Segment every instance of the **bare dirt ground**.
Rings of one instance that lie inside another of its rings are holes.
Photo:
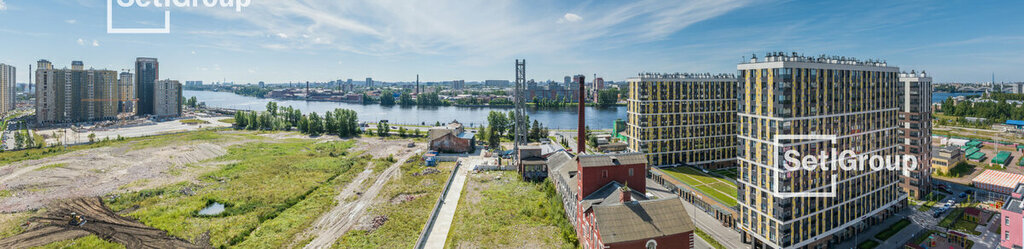
[[[188,143],[137,149],[132,148],[131,143],[123,145],[84,150],[37,160],[24,161],[0,167],[0,190],[7,190],[13,195],[0,199],[0,212],[9,213],[37,209],[54,200],[101,196],[118,191],[133,191],[151,188],[193,179],[197,176],[224,164],[213,162],[203,162],[226,154],[229,146],[249,142],[246,140],[231,140],[217,143],[204,142]]]
[[[53,242],[74,239],[93,234],[103,239],[122,244],[129,248],[211,248],[208,237],[199,238],[200,244],[193,244],[187,241],[167,235],[164,231],[145,226],[137,221],[122,217],[115,214],[105,207],[99,197],[73,199],[53,203],[44,215],[30,219],[30,224],[26,232],[8,238],[0,239],[0,248],[28,248],[36,246],[42,246]],[[80,226],[72,226],[68,224],[72,211],[84,217],[87,222]]]
[[[361,150],[377,158],[385,158],[389,155],[399,156],[394,163],[378,175],[372,185],[365,189],[359,189],[364,181],[368,180],[373,173],[373,165],[369,164],[366,168],[356,179],[349,183],[341,193],[334,198],[339,204],[316,220],[311,227],[293,241],[293,247],[295,242],[304,241],[311,237],[314,238],[303,248],[329,248],[345,233],[367,220],[367,208],[380,201],[377,197],[388,181],[400,174],[400,166],[409,159],[425,149],[422,143],[412,148],[407,147],[409,141],[389,140],[377,138],[360,138],[355,150]],[[347,201],[354,195],[359,195],[355,201]]]

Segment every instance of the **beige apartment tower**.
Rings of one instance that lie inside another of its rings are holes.
[[[686,165],[705,168],[735,167],[737,134],[736,91],[737,79],[735,75],[727,74],[665,74],[643,73],[636,77],[628,79],[630,90],[627,103],[628,122],[625,134],[628,139],[628,148],[632,151],[645,153],[650,166],[673,166]]]
[[[755,248],[832,248],[856,235],[871,236],[860,232],[882,220],[905,206],[906,196],[899,188],[900,172],[883,170],[789,171],[784,167],[783,152],[794,150],[803,155],[815,155],[833,149],[840,151],[849,149],[860,155],[897,155],[898,102],[899,69],[878,61],[864,61],[842,57],[806,57],[795,54],[771,53],[759,61],[756,57],[738,65],[739,88],[738,99],[739,137],[738,160],[738,192],[741,238]],[[780,135],[812,135],[835,136],[836,140],[780,139]],[[834,193],[834,196],[815,196],[802,193]],[[836,191],[831,191],[834,183]]]
[[[15,109],[16,107],[16,91],[17,87],[16,78],[16,67],[5,64],[0,64],[0,114],[4,114]]]
[[[899,150],[903,155],[914,156],[918,158],[918,166],[912,170],[904,170],[901,174],[901,189],[911,197],[921,200],[931,191],[931,144],[932,124],[931,120],[932,78],[923,71],[919,73],[913,70],[909,73],[900,73],[899,94],[899,127],[898,132],[900,145]]]
[[[96,70],[54,69],[50,62],[41,60],[35,74],[37,84],[36,99],[36,112],[37,122],[42,124],[53,123],[85,122],[116,119],[117,118],[119,98],[117,82],[117,72],[110,70]]]
[[[153,115],[157,117],[177,117],[181,115],[181,90],[182,88],[180,82],[176,80],[158,80],[154,86],[154,96],[153,100],[154,106],[154,111]]]

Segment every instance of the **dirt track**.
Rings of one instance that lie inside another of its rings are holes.
[[[137,149],[128,144],[91,149],[35,160],[31,160],[0,166],[0,190],[6,190],[14,194],[10,197],[0,198],[0,212],[7,213],[38,209],[55,200],[100,196],[119,191],[134,191],[151,188],[193,179],[197,176],[220,166],[224,162],[205,162],[208,160],[226,154],[228,147],[249,141],[240,139],[229,141],[185,143]]]
[[[122,244],[129,248],[211,248],[208,237],[204,235],[199,238],[200,244],[194,244],[184,240],[167,235],[166,232],[146,226],[136,221],[117,215],[105,207],[100,199],[95,197],[56,202],[47,209],[51,210],[41,216],[30,219],[31,226],[23,233],[8,238],[0,239],[0,248],[27,248],[45,245],[57,241],[69,240],[86,236],[93,234],[103,239]],[[72,211],[84,217],[88,221],[81,226],[68,226],[69,215]]]
[[[301,241],[311,236],[314,238],[303,248],[330,248],[343,234],[357,226],[364,217],[368,208],[378,200],[378,195],[388,181],[400,174],[400,166],[417,153],[415,151],[424,149],[421,145],[414,148],[403,148],[400,143],[393,142],[375,143],[371,141],[361,141],[359,148],[365,148],[366,152],[378,157],[393,153],[405,153],[380,174],[369,188],[364,190],[358,190],[364,180],[367,180],[372,173],[372,164],[367,165],[366,169],[354,180],[335,198],[338,204],[330,210],[319,217],[308,230],[297,239]],[[364,192],[355,201],[346,202],[356,191]]]

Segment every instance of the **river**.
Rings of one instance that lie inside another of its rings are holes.
[[[376,122],[384,119],[395,124],[423,124],[432,125],[438,122],[444,123],[456,120],[470,127],[477,127],[485,123],[489,112],[493,110],[509,112],[511,108],[451,107],[452,106],[429,107],[419,107],[383,106],[376,104],[367,105],[333,102],[289,100],[278,100],[250,97],[227,92],[197,91],[186,91],[182,94],[187,98],[195,97],[201,102],[205,102],[207,106],[214,107],[247,110],[266,110],[266,104],[272,101],[277,102],[279,107],[291,106],[301,110],[305,113],[312,112],[322,113],[339,108],[357,111],[360,121],[369,122]],[[532,120],[537,120],[552,129],[576,129],[578,119],[576,107],[567,108],[528,108],[527,113]],[[626,107],[621,106],[606,108],[586,107],[586,122],[593,129],[612,129],[615,119],[627,119]]]
[[[943,92],[934,92],[932,98],[932,102],[935,103],[941,103],[950,97],[961,96],[970,96],[981,95],[981,93],[969,93],[959,92],[955,93]]]

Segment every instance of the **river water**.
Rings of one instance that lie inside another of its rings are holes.
[[[509,113],[510,108],[453,107],[449,106],[431,107],[419,107],[383,106],[376,104],[367,105],[333,102],[290,100],[278,100],[249,97],[227,92],[195,91],[182,91],[185,98],[197,97],[198,101],[205,102],[207,106],[214,107],[247,110],[266,110],[266,104],[271,101],[277,102],[279,107],[291,106],[301,110],[305,113],[313,112],[322,113],[339,108],[357,111],[360,121],[371,122],[386,120],[394,124],[423,124],[432,125],[438,122],[444,123],[456,120],[470,127],[477,127],[485,123],[489,112],[493,110]],[[575,129],[578,121],[576,106],[564,108],[531,108],[526,111],[531,120],[537,120],[552,129]],[[586,123],[593,129],[612,129],[615,119],[627,119],[626,107],[621,106],[606,108],[586,107]]]

